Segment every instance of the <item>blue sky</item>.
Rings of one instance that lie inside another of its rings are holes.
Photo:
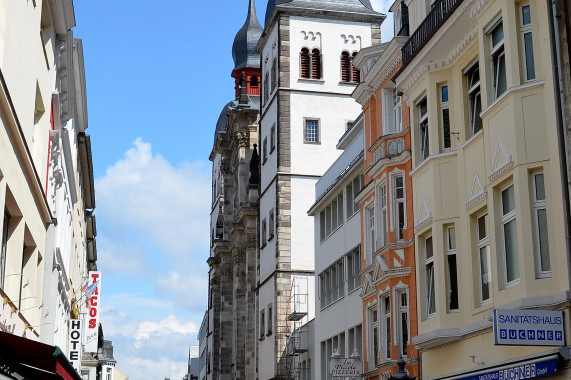
[[[197,0],[165,0],[160,2],[148,0],[106,0],[94,1],[76,0],[74,4],[76,21],[74,36],[83,40],[89,121],[96,185],[98,267],[102,272],[102,321],[105,338],[113,341],[117,366],[133,380],[181,379],[185,372],[189,345],[197,343],[196,335],[207,306],[207,266],[209,230],[211,164],[208,159],[212,146],[214,127],[221,109],[234,95],[233,80],[230,76],[233,66],[231,51],[234,36],[245,22],[248,0],[201,1]],[[389,13],[382,30],[383,42],[393,36]],[[257,0],[258,20],[263,24],[266,1]],[[372,0],[375,9],[387,12],[390,1]]]

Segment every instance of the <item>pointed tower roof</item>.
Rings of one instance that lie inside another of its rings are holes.
[[[266,26],[276,6],[279,6],[284,8],[307,9],[327,11],[333,11],[353,13],[362,14],[379,15],[379,12],[374,11],[369,0],[268,0],[265,17]]]
[[[255,4],[254,0],[249,0],[249,5],[247,17],[245,23],[235,36],[232,49],[232,54],[235,65],[233,71],[247,67],[254,68],[260,68],[259,54],[255,49],[263,30],[256,16]]]

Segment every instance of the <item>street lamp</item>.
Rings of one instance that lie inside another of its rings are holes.
[[[417,377],[412,377],[408,375],[404,368],[406,363],[402,356],[398,358],[397,364],[399,368],[397,372],[389,377],[388,380],[413,380]]]

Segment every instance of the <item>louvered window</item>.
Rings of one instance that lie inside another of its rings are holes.
[[[300,74],[301,78],[311,78],[310,57],[309,51],[306,47],[301,50],[300,59]]]
[[[351,82],[351,59],[348,52],[344,51],[341,56],[341,81],[344,82]]]
[[[314,79],[320,79],[321,77],[321,57],[319,49],[314,49],[312,50],[311,61],[311,78]]]
[[[360,81],[360,72],[355,66],[351,65],[352,67],[352,82],[357,83],[361,82]],[[357,54],[357,52],[354,52],[352,56],[352,62]]]

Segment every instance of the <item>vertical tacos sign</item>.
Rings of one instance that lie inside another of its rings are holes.
[[[90,271],[89,274],[88,288],[86,296],[86,302],[87,312],[85,315],[85,352],[97,352],[98,335],[99,325],[100,300],[101,282],[101,272],[97,271]]]

